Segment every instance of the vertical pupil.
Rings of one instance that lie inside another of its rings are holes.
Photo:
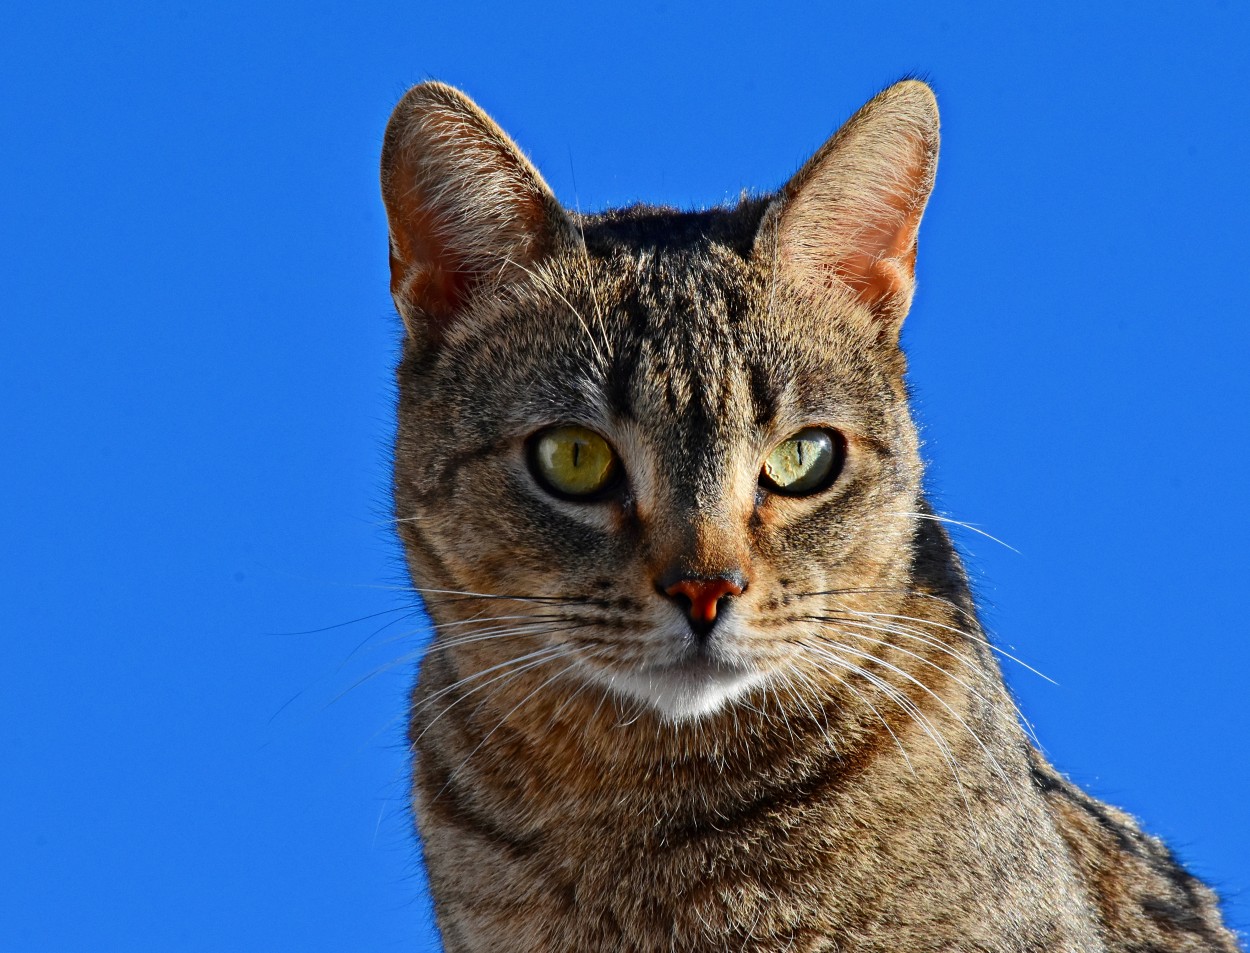
[[[573,467],[576,468],[579,466],[579,459],[581,447],[581,441],[574,441],[572,448],[572,459]]]
[[[800,469],[802,469],[804,465],[804,455],[805,441],[796,441],[797,446],[796,450],[797,460]]]

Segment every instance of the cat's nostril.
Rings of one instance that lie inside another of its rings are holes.
[[[689,614],[692,606],[692,601],[688,595],[683,592],[670,592],[662,588],[657,585],[657,591],[662,595],[666,596],[678,606],[684,613]]]
[[[657,589],[681,608],[687,615],[697,630],[708,631],[716,620],[719,608],[724,600],[742,594],[746,587],[746,580],[738,574],[707,578],[687,576],[666,585],[662,582],[657,583]]]

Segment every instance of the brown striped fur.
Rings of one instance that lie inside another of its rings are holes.
[[[777,951],[1235,951],[1212,896],[1126,815],[1089,798],[1051,770],[1026,738],[981,629],[957,555],[922,495],[918,438],[908,410],[898,330],[911,302],[918,227],[937,164],[937,107],[926,85],[905,81],[870,101],[778,194],[692,214],[642,206],[583,217],[564,210],[506,134],[459,92],[433,82],[409,90],[388,126],[381,171],[391,233],[392,291],[406,327],[395,460],[395,509],[411,572],[437,630],[413,696],[414,803],[445,950],[466,951]],[[575,502],[546,493],[526,466],[526,439],[557,423],[590,427],[615,447],[626,477],[605,499]],[[826,490],[799,498],[770,493],[758,482],[763,458],[783,439],[813,424],[838,431],[846,442],[845,468]],[[742,579],[705,641],[696,640],[661,582],[670,575]]]

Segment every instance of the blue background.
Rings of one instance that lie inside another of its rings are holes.
[[[1250,753],[1246,721],[1247,355],[1248,6],[1241,0],[1106,4],[551,4],[539,11],[508,4],[6,4],[0,14],[0,294],[3,342],[0,484],[5,500],[0,566],[0,950],[430,950],[430,915],[405,806],[404,698],[424,635],[386,519],[393,366],[399,333],[387,292],[385,225],[376,184],[377,153],[390,108],[410,83],[433,77],[464,87],[529,151],[563,201],[586,210],[640,200],[700,207],[780,184],[862,101],[903,74],[929,77],[943,106],[945,151],[921,239],[918,298],[905,332],[938,506],[1019,549],[960,532],[994,633],[1059,686],[1008,663],[1007,674],[1053,761],[1096,794],[1130,809],[1226,895],[1231,923],[1250,930]]]

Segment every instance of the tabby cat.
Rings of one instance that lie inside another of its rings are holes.
[[[916,428],[909,415],[899,329],[912,301],[918,229],[937,166],[937,105],[927,85],[907,80],[869,101],[778,193],[699,213],[642,206],[583,216],[565,209],[513,142],[463,94],[436,82],[413,87],[396,108],[385,135],[381,184],[390,225],[391,290],[406,330],[399,380],[394,506],[412,577],[436,629],[411,702],[415,811],[446,951],[684,951],[1236,951],[1213,895],[1124,813],[1091,799],[1058,774],[1027,740],[977,616],[957,554],[924,497]]]

